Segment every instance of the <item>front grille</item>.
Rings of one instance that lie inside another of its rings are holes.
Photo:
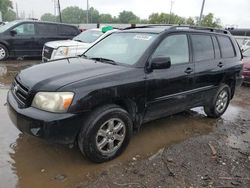
[[[46,59],[50,59],[52,55],[54,49],[45,45],[43,51],[43,57],[48,58]]]
[[[14,80],[14,81],[11,88],[13,94],[19,105],[19,106],[24,108],[28,106],[29,104],[29,90],[25,87],[19,82],[16,80]]]

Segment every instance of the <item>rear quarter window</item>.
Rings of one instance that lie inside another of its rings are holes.
[[[39,34],[42,35],[57,35],[57,25],[51,24],[37,24],[37,29]]]
[[[217,36],[221,50],[222,58],[231,58],[236,56],[234,48],[232,42],[230,38],[225,36]]]
[[[210,60],[215,58],[214,55],[214,49],[212,40],[211,36],[207,35],[198,34],[195,34],[191,35],[192,44],[193,48],[194,59],[197,63],[197,61],[201,61]]]
[[[70,26],[65,26],[61,25],[60,27],[59,25],[59,35],[64,36],[75,36],[79,34],[79,30],[78,32],[77,28]]]

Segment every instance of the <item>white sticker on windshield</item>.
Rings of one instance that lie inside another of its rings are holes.
[[[134,38],[134,39],[139,40],[149,40],[153,37],[152,36],[144,35],[136,35]]]

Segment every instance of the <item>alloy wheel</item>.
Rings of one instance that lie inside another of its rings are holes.
[[[124,122],[120,119],[116,118],[111,118],[113,119],[110,119],[101,125],[101,126],[97,133],[96,138],[96,144],[97,148],[101,153],[105,154],[109,154],[113,153],[118,150],[121,146],[125,138],[126,134],[126,127]]]
[[[4,59],[6,55],[6,52],[4,48],[0,47],[0,60]]]
[[[216,103],[216,108],[217,112],[222,113],[225,109],[227,106],[228,101],[229,97],[228,93],[225,89],[221,91],[217,98]]]

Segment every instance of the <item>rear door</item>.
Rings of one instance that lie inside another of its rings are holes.
[[[36,39],[38,44],[37,49],[38,50],[40,55],[42,55],[42,51],[43,47],[46,42],[54,41],[58,40],[58,28],[56,24],[42,23],[37,23],[37,27],[38,35]]]
[[[205,100],[206,100],[211,93],[210,93],[221,81],[223,72],[223,68],[221,66],[220,68],[220,63],[221,59],[220,54],[218,43],[216,39],[213,35],[195,33],[197,34],[191,34],[190,36],[192,45],[193,57],[193,61],[195,64],[195,90],[193,100],[196,104],[196,105],[200,105]]]
[[[192,92],[193,86],[194,64],[190,60],[189,40],[186,34],[173,34],[166,37],[160,44],[152,56],[152,58],[159,57],[170,57],[171,61],[171,67],[168,69],[159,70],[155,70],[151,73],[147,74],[147,99],[146,104],[147,110],[145,116],[145,121],[151,120],[185,110],[189,107],[192,101],[190,99],[190,95]]]

